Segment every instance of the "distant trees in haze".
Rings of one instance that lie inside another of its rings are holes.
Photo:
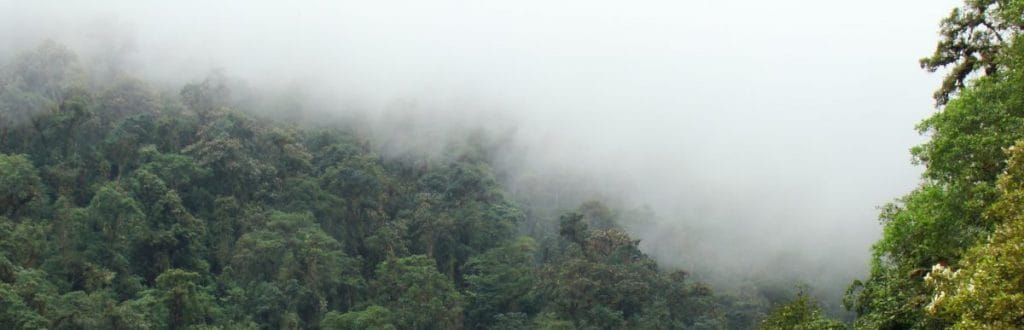
[[[586,203],[577,210],[562,210],[564,233],[553,231],[531,237],[518,234],[526,223],[559,222],[526,214],[531,210],[507,197],[489,162],[488,147],[477,142],[447,146],[445,157],[411,160],[378,156],[366,138],[338,126],[304,127],[256,116],[232,95],[229,82],[219,73],[176,90],[163,88],[129,76],[96,83],[69,49],[50,41],[4,65],[0,73],[0,328],[216,328],[439,329],[606,328],[720,328],[728,321],[710,290],[679,272],[665,271],[638,249],[637,242],[618,227],[618,213],[598,202]]]

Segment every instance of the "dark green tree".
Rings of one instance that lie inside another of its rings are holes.
[[[536,284],[535,261],[536,244],[532,239],[524,237],[471,258],[467,265],[466,288],[466,322],[480,328],[499,323],[501,317],[508,318],[508,313],[520,313],[525,316],[537,312],[538,302],[533,289]]]
[[[425,256],[420,255],[389,260],[378,266],[373,287],[378,295],[373,301],[391,311],[392,324],[401,329],[419,329],[460,328],[463,324],[462,312],[463,308],[463,298],[449,279],[437,271],[435,261]]]
[[[42,183],[37,170],[29,159],[23,155],[8,155],[0,154],[0,212],[6,217],[16,217],[28,211],[32,202],[39,202],[45,197]]]

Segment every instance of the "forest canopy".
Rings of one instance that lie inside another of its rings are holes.
[[[175,90],[128,76],[100,80],[65,45],[49,41],[4,65],[0,83],[0,259],[0,328],[327,328],[331,329],[546,328],[715,328],[750,325],[756,318],[728,317],[708,287],[689,278],[684,271],[662,269],[638,248],[638,243],[617,225],[618,214],[597,201],[558,211],[552,206],[520,205],[506,196],[489,161],[491,145],[471,137],[449,144],[442,157],[386,157],[377,153],[367,136],[341,125],[303,125],[268,117],[232,95],[231,81],[219,72]]]

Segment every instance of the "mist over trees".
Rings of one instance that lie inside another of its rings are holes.
[[[780,256],[749,267],[750,273],[726,273],[739,267],[708,269],[686,265],[741,264],[754,259],[709,260],[737,254],[733,251],[702,255],[701,239],[718,239],[684,217],[670,227],[658,209],[608,191],[625,183],[572,170],[547,171],[519,158],[529,155],[499,118],[488,118],[490,126],[459,118],[462,114],[415,113],[416,101],[398,101],[399,110],[380,117],[333,111],[350,105],[307,94],[305,89],[251,84],[225,70],[213,70],[179,84],[138,73],[120,53],[132,45],[114,47],[100,60],[85,57],[61,40],[46,40],[12,53],[0,67],[0,329],[561,329],[1007,329],[1024,327],[1024,279],[1024,59],[1024,2],[1017,0],[967,0],[941,21],[935,53],[920,60],[922,69],[946,74],[933,96],[938,108],[916,128],[928,139],[911,150],[913,161],[925,170],[916,189],[880,208],[881,238],[870,247],[871,259],[866,275],[841,292],[835,283],[849,281],[820,270],[791,268],[810,263]],[[772,241],[771,233],[761,242],[734,242],[747,248]]]
[[[551,212],[556,205],[521,206],[509,198],[496,179],[489,153],[497,148],[472,133],[440,154],[389,158],[377,154],[366,136],[332,125],[308,128],[258,116],[231,94],[230,81],[219,73],[173,91],[130,77],[95,82],[71,50],[55,42],[47,42],[5,64],[0,89],[4,118],[0,140],[0,211],[0,305],[1,328],[385,328],[408,329],[465,328],[638,328],[722,327],[734,321],[726,316],[711,291],[682,272],[660,269],[617,224],[619,214],[595,200],[553,218],[527,216],[527,212]],[[524,228],[551,228],[528,236]]]

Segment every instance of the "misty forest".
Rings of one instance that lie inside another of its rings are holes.
[[[155,69],[174,47],[144,53],[149,41],[126,47],[68,36],[13,19],[17,15],[54,15],[55,10],[5,5],[4,46],[0,68],[0,329],[1007,329],[1024,328],[1024,0],[966,0],[951,6],[932,4],[941,14],[921,23],[932,33],[913,36],[929,43],[917,68],[913,61],[898,63],[929,78],[917,121],[894,124],[919,140],[874,140],[876,145],[894,144],[908,183],[887,195],[821,204],[850,205],[878,215],[852,219],[869,227],[866,241],[845,255],[813,242],[794,251],[824,251],[820,259],[768,255],[820,230],[808,223],[828,223],[827,218],[760,226],[752,222],[701,221],[718,213],[706,209],[736,209],[774,203],[784,192],[744,195],[688,213],[685,201],[646,200],[644,196],[691,199],[740,186],[708,179],[719,190],[693,188],[688,195],[628,194],[630,177],[602,173],[648,171],[584,156],[544,135],[529,143],[517,136],[531,132],[503,126],[504,118],[472,115],[474,102],[448,113],[413,110],[427,102],[412,96],[383,106],[352,101],[343,84],[313,79],[298,85],[261,81],[244,68],[185,61],[187,69]],[[675,159],[634,156],[643,143],[626,142],[616,156],[647,164]],[[584,174],[571,166],[539,165],[543,156],[605,169]],[[672,180],[637,180],[636,185],[677,185]],[[680,146],[658,154],[702,155]],[[762,180],[799,182],[796,177],[766,175]],[[687,172],[687,167],[665,164],[665,173]],[[707,136],[702,150],[724,149]],[[551,131],[573,132],[572,120]],[[855,139],[877,133],[843,131]],[[611,127],[597,129],[611,136],[624,133]],[[150,54],[149,59],[131,60],[133,52]],[[847,170],[884,175],[866,167]],[[825,185],[815,178],[803,188]],[[810,143],[827,143],[826,133]],[[772,94],[814,92],[793,89]]]

